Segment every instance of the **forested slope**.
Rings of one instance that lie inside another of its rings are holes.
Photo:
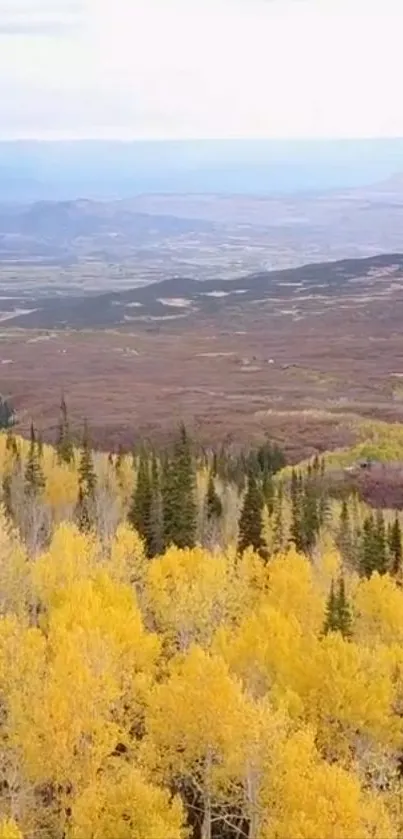
[[[43,445],[33,428],[30,441],[22,441],[10,431],[0,436],[3,505],[0,520],[0,837],[36,839],[241,839],[392,839],[402,833],[403,615],[401,514],[393,510],[372,510],[347,486],[334,488],[326,459],[317,459],[299,469],[283,469],[282,453],[268,444],[250,453],[197,452],[183,427],[169,451],[106,455],[92,452],[88,427],[78,447],[71,440],[66,407],[63,402],[56,449]]]

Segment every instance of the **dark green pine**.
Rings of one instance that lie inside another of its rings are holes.
[[[385,574],[387,571],[388,562],[387,551],[387,542],[385,524],[383,514],[381,510],[377,510],[375,521],[375,537],[377,556],[376,566],[375,570],[380,574]]]
[[[73,443],[71,438],[68,415],[66,402],[64,396],[62,396],[60,407],[60,415],[56,445],[56,449],[59,463],[65,463],[70,466],[74,459],[74,450]]]
[[[26,495],[32,498],[41,494],[45,487],[45,479],[40,461],[40,454],[33,423],[31,423],[30,434],[30,445],[25,470],[25,491]]]
[[[390,526],[388,536],[388,543],[391,560],[391,573],[396,576],[399,575],[402,569],[402,537],[400,524],[397,514],[394,521]]]
[[[149,461],[146,453],[141,453],[139,460],[136,485],[133,492],[132,500],[128,516],[129,521],[132,526],[139,534],[145,542],[147,555],[150,556],[151,550],[151,516],[152,494],[149,464]]]
[[[91,531],[92,527],[92,518],[90,510],[91,500],[84,492],[82,486],[79,486],[78,497],[75,512],[75,520],[78,527],[82,532],[87,533]]]
[[[196,541],[197,519],[196,490],[196,475],[191,450],[191,445],[184,425],[182,425],[171,456],[167,456],[163,465],[162,484],[163,530],[163,539],[165,548],[173,544],[180,548],[193,547]]]
[[[342,575],[339,580],[338,589],[336,599],[336,612],[337,616],[338,630],[342,633],[343,637],[348,638],[352,636],[352,617],[350,607],[346,595],[344,578]]]
[[[94,500],[97,481],[94,467],[92,449],[91,449],[88,426],[87,422],[85,422],[84,427],[81,449],[79,465],[78,469],[79,483],[83,496]]]
[[[323,630],[324,634],[337,631],[339,627],[338,622],[337,598],[335,590],[334,581],[332,580],[330,589],[326,605],[325,618]]]
[[[303,525],[303,502],[301,480],[297,473],[293,469],[292,473],[290,490],[291,498],[291,537],[297,551],[302,552],[305,550],[304,530]]]
[[[205,504],[207,520],[210,522],[215,521],[221,517],[222,513],[222,502],[216,490],[213,472],[211,471],[209,475]]]
[[[162,504],[161,485],[160,468],[159,463],[155,454],[153,454],[151,464],[151,497],[152,495],[150,514],[150,538],[149,551],[151,557],[156,556],[162,553],[164,545],[163,540],[163,513]]]
[[[374,519],[372,514],[369,514],[364,521],[361,541],[360,558],[360,571],[363,576],[370,577],[373,572],[377,570],[378,562],[378,553],[377,534]]]
[[[304,552],[308,553],[313,549],[320,526],[320,522],[318,510],[318,500],[314,486],[309,480],[305,486],[302,501],[302,516],[301,527],[302,545]]]
[[[238,551],[241,553],[251,547],[264,558],[267,558],[267,549],[263,538],[262,527],[262,517],[264,502],[262,493],[258,485],[254,471],[250,470],[248,477],[248,481],[239,523]]]

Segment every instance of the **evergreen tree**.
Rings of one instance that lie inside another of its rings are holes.
[[[375,570],[384,575],[387,571],[387,544],[385,524],[383,514],[381,510],[377,510],[375,521],[375,540],[377,555],[376,567]]]
[[[282,550],[284,542],[284,531],[283,508],[283,486],[280,484],[275,494],[273,516],[273,546],[275,552],[279,552]]]
[[[265,501],[268,509],[269,515],[273,515],[274,505],[274,496],[275,496],[273,479],[272,477],[272,473],[266,469],[265,469],[263,473],[262,482],[262,490]]]
[[[45,487],[45,479],[40,461],[40,455],[34,427],[33,423],[31,423],[30,434],[30,445],[25,470],[25,491],[26,495],[32,498],[39,496],[43,491]]]
[[[352,631],[352,617],[345,590],[344,576],[341,576],[338,583],[337,589],[335,588],[334,581],[332,580],[329,594],[326,606],[325,619],[323,632],[326,634],[338,631],[346,638],[351,637]]]
[[[79,485],[78,497],[76,507],[76,517],[77,523],[80,529],[85,532],[91,530],[93,521],[95,494],[97,481],[95,472],[87,422],[85,422],[84,427],[78,471]]]
[[[8,429],[15,424],[15,415],[14,410],[8,402],[7,400],[0,396],[0,429]]]
[[[216,490],[213,473],[210,471],[205,504],[207,520],[210,522],[219,519],[222,514],[222,502]]]
[[[196,479],[189,438],[184,425],[182,425],[171,457],[167,457],[164,465],[162,487],[164,547],[174,544],[180,548],[191,547],[195,545],[197,521],[196,492]]]
[[[390,526],[388,534],[388,543],[391,560],[391,573],[396,576],[402,571],[402,537],[400,524],[397,514],[394,521]]]
[[[161,485],[159,464],[156,456],[153,453],[151,464],[151,498],[150,521],[150,557],[156,556],[162,553],[164,548],[163,533],[163,513],[162,504]]]
[[[12,494],[12,475],[8,472],[4,472],[2,479],[2,502],[5,514],[8,519],[12,519],[13,515]]]
[[[175,469],[175,464],[172,457],[167,453],[163,459],[162,468],[161,493],[162,497],[163,541],[164,550],[176,542],[178,531],[178,520],[180,513],[178,509],[180,502],[180,495],[178,492],[178,481]]]
[[[85,493],[82,486],[79,484],[78,496],[75,511],[75,518],[77,525],[82,532],[89,532],[92,528],[92,519],[91,500]]]
[[[212,460],[211,473],[213,477],[217,477],[219,473],[219,468],[217,452],[215,451],[214,451],[212,456]]]
[[[329,632],[333,632],[338,630],[337,598],[335,590],[334,582],[332,579],[330,590],[327,601],[326,606],[324,627],[323,630],[324,634],[328,634]]]
[[[62,396],[60,407],[60,416],[56,446],[57,455],[59,463],[65,463],[69,465],[74,461],[74,450],[73,443],[71,438],[68,415],[66,402],[64,396]]]
[[[350,607],[346,596],[344,576],[341,576],[339,580],[338,590],[336,598],[336,606],[338,629],[346,639],[352,635],[352,619]]]
[[[291,511],[292,515],[291,526],[291,537],[297,551],[303,552],[305,548],[304,534],[303,529],[303,511],[302,494],[301,477],[293,469],[292,473],[290,490],[291,496]]]
[[[351,529],[350,518],[347,500],[343,498],[336,541],[337,546],[345,562],[351,562],[353,555],[353,542]]]
[[[262,532],[262,517],[264,502],[262,493],[258,486],[255,473],[251,470],[248,476],[248,483],[239,522],[239,527],[238,550],[241,553],[249,547],[251,547],[264,558],[267,558],[267,551]]]
[[[6,452],[11,456],[14,461],[20,458],[17,442],[14,433],[10,430],[8,430],[6,438]]]
[[[117,454],[115,462],[115,468],[116,474],[120,482],[122,476],[122,472],[124,460],[124,451],[122,445],[119,445]]]
[[[375,572],[382,574],[386,573],[387,567],[386,538],[384,522],[382,512],[378,511],[375,520],[373,514],[369,514],[364,520],[363,529],[361,540],[360,559],[360,570],[363,575],[369,577]]]
[[[320,473],[320,462],[317,453],[314,457],[312,464],[312,471],[315,476],[318,476]]]
[[[12,430],[8,430],[6,438],[6,458],[2,481],[2,501],[6,516],[12,520],[14,512],[12,494],[13,478],[17,475],[21,473],[21,457],[15,436]]]
[[[319,529],[318,501],[314,484],[309,480],[304,487],[304,493],[302,499],[301,540],[302,549],[305,553],[309,553],[314,546]]]
[[[84,427],[78,471],[79,481],[79,485],[82,491],[83,496],[94,500],[97,481],[94,467],[92,450],[91,450],[88,426],[87,422],[85,422]]]
[[[145,543],[147,555],[151,556],[151,544],[152,540],[151,523],[152,492],[149,466],[149,462],[146,452],[140,455],[137,475],[137,479],[128,516],[131,525],[140,535],[143,539]]]

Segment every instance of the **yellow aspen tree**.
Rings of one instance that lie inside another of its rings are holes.
[[[150,750],[163,777],[169,783],[184,782],[202,800],[201,827],[201,839],[211,839],[215,805],[222,804],[222,791],[230,777],[230,768],[228,763],[232,750],[236,749],[236,741],[241,731],[244,712],[244,701],[239,684],[230,676],[226,663],[219,657],[210,654],[194,645],[186,654],[173,661],[167,681],[155,686],[151,694],[146,721]]]
[[[182,650],[188,648],[191,643],[196,642],[205,646],[209,644],[215,628],[225,621],[228,612],[231,593],[231,575],[225,554],[220,552],[212,553],[200,548],[182,550],[172,547],[164,555],[153,560],[149,564],[146,579],[145,602],[160,632],[166,635],[172,644]]]
[[[144,542],[135,530],[125,523],[121,523],[118,527],[114,536],[110,543],[108,560],[105,562],[105,566],[112,579],[132,585],[139,592],[143,591],[148,561],[145,554]]]
[[[320,758],[314,743],[314,733],[308,729],[294,733],[274,751],[268,770],[266,784],[262,794],[265,812],[264,823],[258,839],[325,839],[394,839],[397,834],[386,809],[379,797],[363,791],[356,776],[340,767],[326,762]]]
[[[185,827],[185,815],[179,798],[170,798],[169,793],[163,789],[151,784],[144,779],[138,769],[129,765],[116,762],[108,766],[83,792],[75,801],[72,808],[71,826],[67,834],[69,839],[137,839],[186,839],[188,832]]]

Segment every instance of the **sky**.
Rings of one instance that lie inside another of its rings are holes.
[[[132,139],[264,137],[271,138],[374,137],[403,136],[403,99],[401,93],[401,40],[403,28],[403,0],[0,0],[0,138],[113,138]]]

